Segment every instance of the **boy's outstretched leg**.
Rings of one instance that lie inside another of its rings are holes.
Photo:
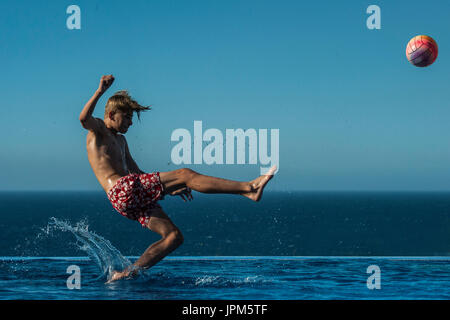
[[[185,168],[167,172],[160,172],[160,178],[166,192],[166,193],[170,193],[183,187],[188,187],[193,190],[204,193],[215,193],[240,194],[255,201],[259,201],[262,195],[263,190],[268,181],[272,178],[274,173],[276,170],[276,166],[273,166],[267,173],[251,181],[245,182],[241,182],[203,175],[196,172],[190,169]]]
[[[131,266],[121,272],[115,272],[107,283],[136,275],[141,269],[147,269],[154,265],[173,251],[183,243],[183,237],[180,231],[173,223],[170,219],[164,212],[162,209],[154,209],[147,225],[149,229],[161,235],[162,239],[150,245],[138,260]]]

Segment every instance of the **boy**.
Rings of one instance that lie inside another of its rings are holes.
[[[104,119],[91,117],[98,100],[115,81],[112,75],[102,76],[98,89],[82,110],[79,119],[83,127],[89,131],[87,135],[87,146],[88,158],[95,175],[113,206],[118,212],[129,219],[136,220],[143,226],[161,235],[162,239],[152,244],[132,266],[120,272],[114,272],[109,282],[135,275],[141,269],[146,269],[154,265],[183,243],[183,237],[180,231],[163,211],[161,207],[157,202],[167,194],[181,196],[185,202],[193,199],[191,190],[206,193],[219,193],[240,194],[254,201],[259,201],[265,186],[274,174],[276,167],[272,167],[267,174],[259,177],[249,182],[240,182],[202,175],[192,170],[185,168],[167,172],[160,172],[146,173],[141,170],[131,156],[124,135],[132,124],[133,111],[140,117],[140,111],[149,111],[149,107],[142,106],[130,97],[126,91],[119,91],[109,98],[105,107]]]

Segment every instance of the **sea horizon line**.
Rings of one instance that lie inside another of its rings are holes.
[[[325,259],[364,259],[409,260],[422,260],[427,261],[450,260],[450,255],[448,256],[173,256],[164,258],[164,260],[171,260],[175,261],[188,260],[292,260]],[[0,261],[39,260],[90,260],[90,256],[0,256]],[[140,256],[123,256],[126,258],[136,259]]]

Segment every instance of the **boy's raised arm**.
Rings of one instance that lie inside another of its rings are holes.
[[[91,116],[99,99],[104,93],[110,87],[114,81],[114,77],[111,75],[106,75],[101,77],[100,83],[98,88],[94,94],[91,98],[86,104],[80,114],[79,119],[83,127],[88,130],[96,130],[99,125],[96,119]]]

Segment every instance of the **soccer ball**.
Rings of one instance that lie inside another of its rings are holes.
[[[419,35],[412,38],[408,43],[406,49],[406,56],[409,62],[415,66],[420,67],[425,67],[431,65],[436,59],[438,55],[438,48],[437,44],[431,37],[424,35]]]

